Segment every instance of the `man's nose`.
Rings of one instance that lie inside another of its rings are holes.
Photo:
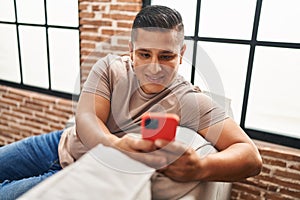
[[[161,66],[157,58],[153,58],[151,64],[149,66],[150,71],[152,74],[156,74],[162,70]]]

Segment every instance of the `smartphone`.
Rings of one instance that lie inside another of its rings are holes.
[[[178,115],[169,113],[160,113],[151,112],[144,114],[142,117],[141,126],[141,130],[142,138],[145,139],[154,141],[154,140],[158,139],[162,139],[170,141],[174,141],[176,133],[176,129],[178,125],[179,121],[179,119]]]

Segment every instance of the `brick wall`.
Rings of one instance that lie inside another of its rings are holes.
[[[273,200],[293,200],[300,199],[300,150],[281,146],[259,141],[254,141],[258,147],[263,159],[263,168],[261,173],[257,176],[246,179],[239,182],[234,182],[231,197],[232,200],[266,200],[264,199]]]
[[[79,4],[81,51],[81,70],[82,82],[84,82],[91,67],[97,59],[104,56],[108,53],[122,54],[127,52],[128,34],[133,19],[136,13],[141,7],[141,0],[80,0]],[[11,88],[0,85],[0,145],[4,145],[28,136],[47,132],[58,129],[63,128],[69,118],[73,115],[72,102],[67,100]],[[264,162],[262,173],[260,175],[237,182],[233,184],[231,199],[236,200],[258,200],[262,199],[279,200],[293,200],[300,199],[300,150],[280,146],[262,142],[256,141]]]
[[[128,44],[131,26],[136,13],[142,8],[142,0],[79,0],[79,7],[80,28],[81,50],[81,82],[84,83],[91,68],[96,61],[109,53],[116,54],[124,54],[128,53]]]
[[[73,115],[73,106],[77,105],[71,101],[28,91],[16,89],[0,85],[0,146],[5,145],[10,143],[32,135],[36,135],[64,128],[68,119]]]

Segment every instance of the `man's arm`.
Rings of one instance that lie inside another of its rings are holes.
[[[244,178],[256,175],[260,172],[262,165],[262,161],[259,153],[256,147],[249,137],[244,132],[232,119],[229,118],[199,132],[199,133],[208,140],[212,142],[219,152],[208,155],[202,158],[191,148],[187,148],[180,144],[175,142],[164,149],[167,153],[168,159],[171,159],[177,155],[182,154],[178,159],[163,169],[158,170],[174,180],[181,181],[235,181]],[[166,141],[159,140],[155,142],[157,147],[162,147],[166,145]]]
[[[261,157],[257,148],[253,142],[241,128],[230,118],[227,118],[224,122],[220,122],[210,127],[198,132],[202,135],[208,140],[214,142],[215,146],[219,151],[218,153],[209,155],[203,159],[203,167],[205,171],[201,176],[200,174],[201,179],[208,180],[233,181],[252,176],[257,175],[261,171],[262,165],[262,161]]]
[[[117,137],[113,136],[107,128],[105,124],[108,118],[110,109],[110,101],[101,96],[86,92],[82,92],[77,106],[76,115],[75,120],[76,118],[76,129],[78,136],[84,145],[89,149],[93,148],[95,146],[100,143],[109,146]]]
[[[82,92],[78,104],[76,114],[76,129],[78,136],[83,144],[89,149],[94,147],[99,144],[115,148],[125,153],[131,157],[142,162],[147,163],[151,163],[148,165],[158,165],[155,163],[159,163],[163,162],[160,157],[150,155],[148,156],[144,156],[144,152],[149,152],[153,151],[155,147],[153,142],[132,137],[126,135],[120,138],[112,134],[107,127],[106,124],[110,111],[110,101],[105,98],[101,96],[86,92]]]

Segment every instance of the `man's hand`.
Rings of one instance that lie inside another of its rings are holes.
[[[148,140],[144,140],[139,138],[135,138],[131,136],[126,135],[120,139],[114,144],[118,149],[132,158],[141,162],[147,165],[156,169],[170,178],[177,181],[191,181],[196,180],[196,176],[199,172],[201,168],[201,163],[200,158],[197,154],[192,148],[188,147],[182,143],[176,141],[172,142],[164,140],[157,140],[154,142]]]
[[[197,180],[197,174],[201,172],[201,162],[200,158],[196,152],[192,148],[185,145],[179,142],[170,142],[163,140],[156,140],[154,144],[158,148],[160,149],[165,156],[167,160],[167,165],[163,168],[156,170],[162,173],[174,180],[184,182]]]
[[[134,137],[130,135],[126,135],[121,138],[118,138],[114,143],[113,147],[119,150],[124,153],[130,157],[147,165],[153,168],[157,169],[166,166],[167,160],[164,154],[161,154],[158,150],[157,152],[157,147],[155,146],[153,141],[141,139],[141,138]]]

